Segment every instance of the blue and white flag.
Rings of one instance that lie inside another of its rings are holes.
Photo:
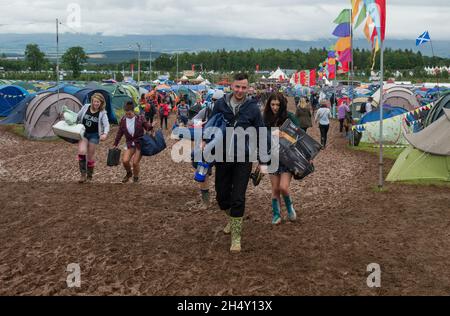
[[[426,31],[416,39],[416,46],[419,46],[423,44],[431,41],[431,39],[428,31]]]

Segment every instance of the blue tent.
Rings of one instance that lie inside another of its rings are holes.
[[[23,124],[25,119],[26,113],[28,106],[31,102],[37,95],[35,92],[34,94],[30,94],[17,105],[14,109],[5,119],[0,121],[0,125],[13,124]]]
[[[5,85],[0,86],[0,117],[4,117],[8,116],[15,107],[29,94],[26,90],[19,86]]]
[[[113,124],[117,124],[118,122],[113,109],[111,94],[107,91],[103,89],[96,89],[86,88],[80,90],[73,95],[78,99],[79,99],[82,104],[86,104],[90,103],[90,100],[93,94],[98,93],[102,94],[104,97],[106,101],[106,110],[108,114],[108,118],[110,123]]]
[[[383,119],[387,119],[396,116],[401,115],[408,112],[406,109],[399,107],[393,107],[389,105],[385,104],[383,107]],[[377,108],[372,111],[373,112],[367,113],[361,118],[361,119],[358,124],[365,124],[371,122],[379,121],[380,119],[380,110],[381,109]]]

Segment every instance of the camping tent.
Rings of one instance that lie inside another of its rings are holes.
[[[111,103],[114,110],[120,110],[124,108],[125,103],[130,101],[134,102],[132,97],[128,94],[126,89],[120,84],[111,84],[95,85],[91,84],[86,87],[87,88],[96,89],[100,89],[105,90],[109,92],[111,96]]]
[[[368,97],[361,97],[353,100],[352,112],[352,116],[354,119],[358,119],[361,118],[362,114],[360,112],[361,106],[364,104],[368,103]],[[378,102],[376,102],[375,100],[372,102],[373,106],[378,107]]]
[[[385,92],[384,99],[384,104],[389,104],[389,105],[402,107],[409,111],[411,111],[420,106],[420,105],[412,91],[403,87],[394,87],[389,89]]]
[[[273,79],[281,81],[284,80],[288,79],[287,78],[286,74],[279,68],[269,77],[269,79]]]
[[[409,134],[404,134],[409,143],[416,148],[428,153],[437,155],[450,156],[450,109],[444,109],[444,115],[436,121],[421,131],[417,133]]]
[[[446,181],[450,181],[450,137],[447,136],[450,134],[450,109],[443,109],[444,115],[423,130],[415,134],[405,133],[405,137],[411,145],[400,155],[393,167],[388,176],[387,181],[435,180]]]
[[[402,153],[396,161],[387,178],[387,181],[391,182],[402,181],[428,180],[450,181],[450,156],[442,156],[430,154],[414,148],[413,146],[408,146]]]
[[[408,143],[404,136],[402,128],[403,120],[403,115],[398,115],[383,120],[383,143],[393,145],[407,145]],[[379,120],[377,121],[369,122],[364,125],[364,130],[362,134],[361,142],[377,144],[380,140],[380,124]]]
[[[26,111],[25,120],[25,133],[28,138],[33,139],[39,139],[56,137],[51,127],[61,119],[62,108],[64,105],[74,112],[79,112],[82,106],[81,102],[75,97],[66,93],[59,93],[59,103],[58,100],[58,94],[53,92],[48,92],[37,95],[29,104]]]
[[[4,117],[8,116],[15,107],[29,94],[23,87],[17,86],[7,85],[9,86],[0,86],[0,117]]]
[[[404,114],[408,112],[408,111],[403,108],[399,107],[393,107],[386,104],[383,107],[383,119],[387,119],[396,116]],[[359,124],[365,124],[371,122],[379,121],[380,119],[380,110],[381,109],[377,108],[372,111],[373,112],[367,113],[365,114],[358,123]]]
[[[140,96],[138,91],[134,86],[130,85],[123,85],[123,89],[124,88],[126,93],[131,97],[135,105],[137,105],[139,104]]]
[[[450,109],[450,93],[443,95],[437,102],[436,100],[435,104],[429,113],[424,123],[424,127],[426,127],[430,125],[444,115],[444,109]]]
[[[37,95],[38,94],[30,94],[18,104],[10,114],[5,119],[0,121],[0,125],[13,124],[23,124],[25,119],[26,111],[28,106],[31,102]]]

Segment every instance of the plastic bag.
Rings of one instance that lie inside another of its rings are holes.
[[[63,114],[65,122],[70,126],[78,124],[77,123],[77,121],[78,113],[71,111],[68,107],[64,105],[62,109]]]

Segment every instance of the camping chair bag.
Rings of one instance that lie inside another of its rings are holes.
[[[107,162],[107,166],[112,167],[118,166],[120,163],[121,150],[119,149],[109,149],[108,152]]]
[[[311,162],[318,154],[320,151],[321,145],[303,131],[296,126],[289,118],[280,129],[283,133],[280,136],[279,158],[281,163],[286,166],[294,175],[295,179],[302,179],[315,171],[314,166]]]
[[[56,135],[64,139],[68,139],[76,141],[82,140],[85,133],[85,129],[84,125],[80,124],[74,125],[69,125],[64,121],[60,121],[52,127],[55,134]]]
[[[148,157],[156,155],[163,151],[166,147],[165,139],[161,130],[158,130],[155,134],[155,136],[149,135],[148,134],[144,135],[141,139],[141,151],[142,155]]]

